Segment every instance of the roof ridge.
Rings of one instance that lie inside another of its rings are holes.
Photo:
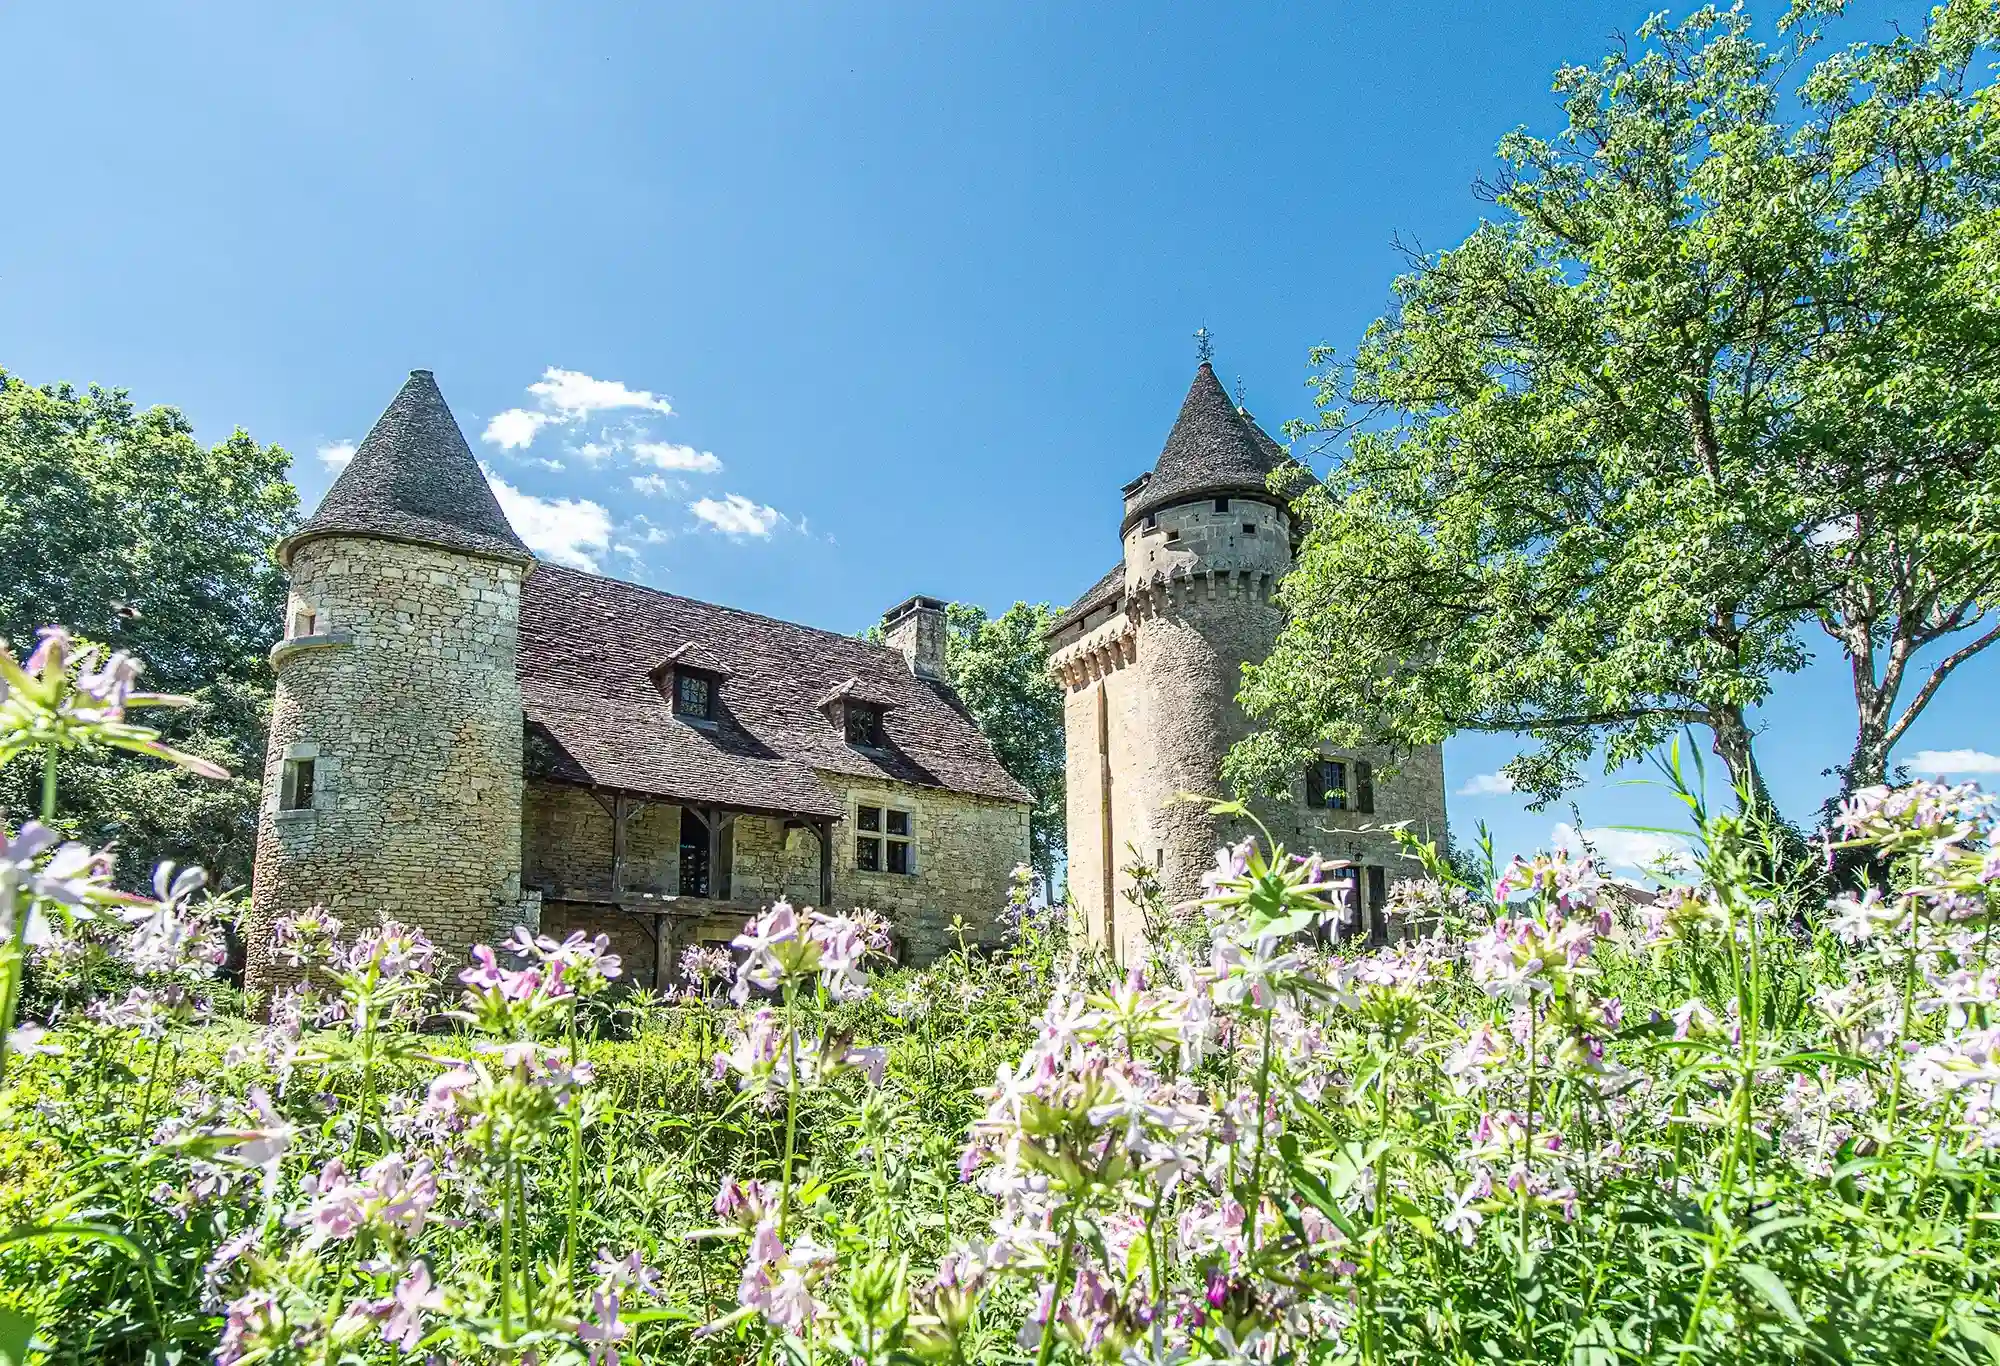
[[[694,597],[615,576],[587,571],[546,562],[537,568],[538,575],[553,571],[613,584],[656,596],[694,604],[753,621],[765,622],[863,647],[895,662],[897,668],[907,671],[907,664],[899,651],[858,636]]]

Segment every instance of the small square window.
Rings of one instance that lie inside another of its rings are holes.
[[[879,871],[881,867],[881,839],[872,837],[862,836],[856,839],[856,868],[861,871]]]
[[[910,833],[910,812],[902,810],[890,809],[886,812],[887,832],[892,835],[908,837]]]
[[[1230,507],[1230,500],[1226,497],[1219,497],[1214,500],[1214,511],[1220,513],[1225,513],[1229,511]]]
[[[308,810],[313,807],[316,782],[316,760],[312,758],[285,759],[280,784],[280,808],[284,810]]]
[[[882,808],[873,806],[859,806],[857,810],[857,825],[860,830],[872,832],[880,832],[882,828]]]
[[[1144,525],[1147,530],[1157,529],[1158,523],[1156,514],[1150,514],[1145,518]]]
[[[906,875],[912,871],[910,864],[910,846],[907,841],[889,840],[887,844],[887,872]]]
[[[294,614],[292,634],[295,638],[309,636],[315,634],[316,628],[316,613],[309,610],[300,610]]]
[[[847,744],[874,748],[881,746],[881,720],[879,707],[849,701],[845,706],[845,729]]]
[[[1174,543],[1179,541],[1180,537],[1180,530],[1169,530],[1166,537],[1167,543]]]
[[[713,689],[710,679],[700,674],[680,670],[675,675],[673,709],[675,714],[688,719],[705,721],[712,719]]]
[[[1243,533],[1247,535],[1252,535],[1256,534],[1257,528],[1254,523],[1245,523],[1241,525]]]

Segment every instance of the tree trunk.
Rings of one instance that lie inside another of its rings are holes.
[[[1713,736],[1712,751],[1725,764],[1737,795],[1739,810],[1771,814],[1773,810],[1768,790],[1754,755],[1753,736],[1740,707],[1715,705],[1709,709],[1709,725]]]

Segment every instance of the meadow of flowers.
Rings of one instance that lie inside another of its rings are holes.
[[[2000,970],[1991,946],[2000,870],[1991,801],[1975,788],[1920,784],[1858,792],[1842,810],[1835,840],[1870,855],[1881,886],[1828,899],[1822,872],[1785,865],[1786,841],[1679,785],[1699,845],[1690,877],[1653,895],[1607,881],[1586,852],[1543,854],[1461,877],[1431,846],[1407,842],[1424,875],[1397,892],[1401,941],[1373,951],[1349,939],[1333,865],[1252,839],[1220,853],[1201,907],[1154,913],[1151,960],[1119,971],[1021,892],[1009,950],[899,971],[875,916],[774,905],[746,926],[731,955],[695,950],[673,995],[631,991],[603,940],[515,935],[448,963],[417,928],[305,914],[279,929],[297,983],[274,1001],[245,1003],[220,978],[235,901],[206,894],[200,873],[162,868],[143,892],[119,883],[113,854],[58,839],[58,753],[108,743],[183,762],[129,712],[174,701],[134,692],[137,664],[50,632],[25,662],[0,652],[0,761],[45,764],[44,810],[0,834],[0,1362],[1048,1362],[1929,1361],[2000,1361],[1995,1305]]]

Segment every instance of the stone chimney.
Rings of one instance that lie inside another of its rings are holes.
[[[946,681],[945,644],[946,620],[944,602],[931,597],[915,596],[889,610],[883,618],[884,644],[901,652],[913,674],[922,678]]]

